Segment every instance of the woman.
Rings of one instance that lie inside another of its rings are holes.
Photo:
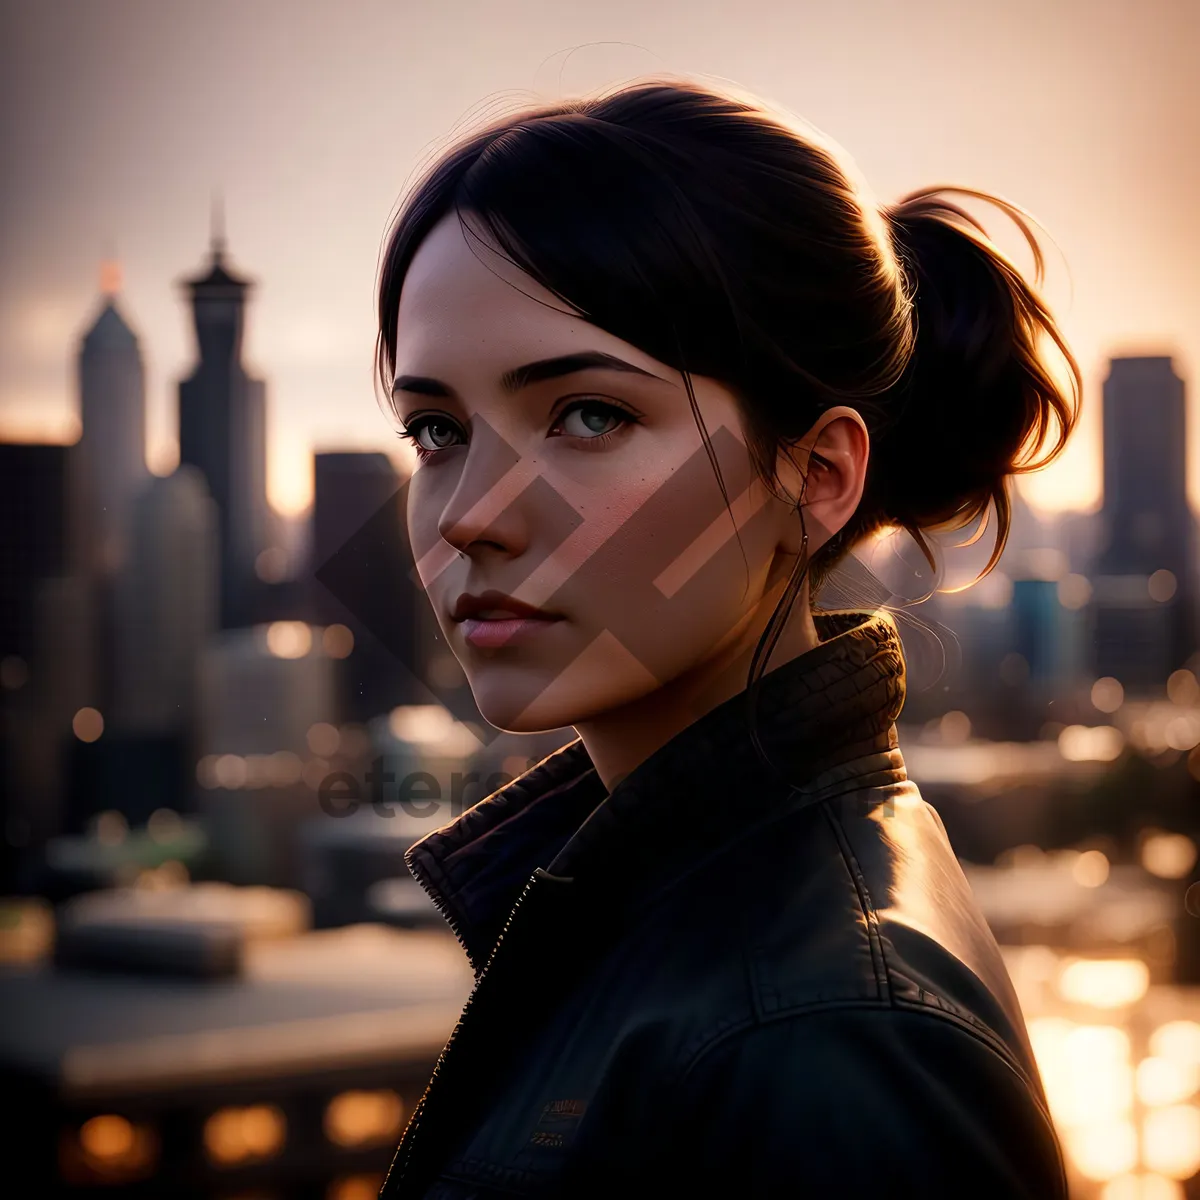
[[[1056,457],[1076,423],[1080,372],[1042,301],[974,221],[932,188],[878,211],[834,152],[753,104],[687,84],[655,82],[515,116],[470,137],[438,161],[405,204],[387,243],[379,296],[379,371],[419,460],[408,493],[409,530],[421,581],[486,720],[515,733],[573,726],[580,737],[409,850],[408,863],[455,929],[477,973],[476,987],[403,1136],[383,1197],[600,1196],[1065,1197],[1062,1161],[1017,999],[936,814],[907,777],[894,726],[904,699],[905,659],[887,614],[813,610],[819,585],[854,544],[889,525],[907,529],[933,563],[923,530],[962,527],[996,507],[998,560],[1010,521],[1008,477]],[[1065,359],[1073,390],[1062,392],[1043,357],[1048,340]],[[1042,267],[1038,246],[1014,206],[974,191],[1016,218]]]

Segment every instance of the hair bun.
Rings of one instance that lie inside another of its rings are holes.
[[[921,530],[969,526],[994,503],[999,521],[996,548],[985,572],[997,561],[1012,520],[1007,477],[1041,468],[1060,454],[1078,417],[1082,386],[1079,368],[1043,301],[1014,265],[990,241],[984,227],[961,208],[941,197],[948,192],[976,197],[1001,207],[1018,225],[1034,252],[1036,285],[1044,274],[1042,252],[1020,209],[1003,200],[968,189],[941,187],[915,192],[882,210],[914,304],[916,346],[904,373],[892,391],[893,415],[876,437],[877,500],[892,522],[909,530],[933,563]],[[1068,397],[1040,359],[1038,342],[1048,334],[1066,359],[1075,387]],[[1046,441],[1052,424],[1059,428],[1056,442],[1042,458],[1033,460]]]

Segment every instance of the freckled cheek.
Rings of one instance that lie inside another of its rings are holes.
[[[583,512],[584,521],[574,535],[554,552],[553,573],[563,580],[562,603],[581,624],[618,632],[659,631],[671,641],[706,635],[740,609],[746,576],[741,555],[732,536],[725,546],[706,544],[701,535],[709,523],[703,498],[682,493],[666,504],[658,480],[637,489],[618,489]]]
[[[647,534],[660,536],[671,523],[669,514],[661,511],[661,480],[654,480],[632,487],[620,486],[606,490],[602,499],[589,500],[577,506],[583,523],[574,540],[594,551],[603,546],[633,545],[647,540]],[[647,520],[650,505],[654,505],[654,520]]]
[[[632,496],[624,506],[628,520],[570,582],[571,610],[586,627],[606,628],[659,679],[671,678],[686,662],[708,653],[743,624],[761,600],[775,542],[766,513],[759,512],[740,527],[741,540],[707,509],[704,495],[682,495],[669,505],[656,504],[651,521],[640,521]]]

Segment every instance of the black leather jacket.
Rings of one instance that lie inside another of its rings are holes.
[[[408,865],[445,914],[475,967],[477,983],[405,1132],[380,1196],[388,1198],[725,1196],[736,1197],[995,1197],[1061,1200],[1067,1193],[1061,1154],[1012,984],[937,817],[906,773],[893,726],[904,701],[904,659],[891,619],[857,613],[817,614],[822,644],[764,677],[759,710],[760,739],[777,770],[763,766],[747,733],[744,692],[696,721],[607,793],[579,740],[409,848]]]

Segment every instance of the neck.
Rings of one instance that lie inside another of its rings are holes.
[[[603,784],[609,791],[665,744],[706,713],[745,690],[754,652],[783,589],[780,583],[705,659],[660,687],[630,703],[574,725]],[[762,672],[779,667],[820,644],[810,607],[807,581],[794,600],[792,611]]]

